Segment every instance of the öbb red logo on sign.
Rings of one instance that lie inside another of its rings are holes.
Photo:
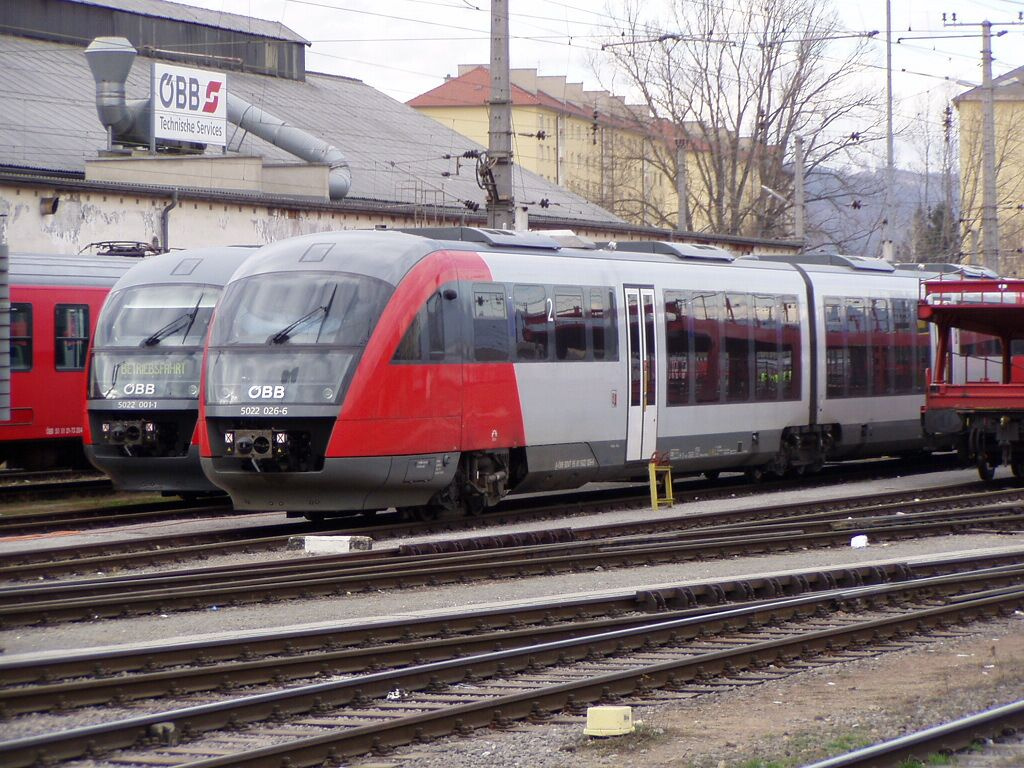
[[[219,102],[221,89],[223,82],[212,81],[207,84],[206,97],[206,101],[203,107],[203,112],[208,113],[212,113],[216,112]]]
[[[200,92],[201,84],[199,78],[164,73],[160,78],[158,92],[162,106],[169,109],[196,111],[200,110],[205,113],[216,113],[219,104],[222,82],[213,80],[208,82],[205,91],[205,100],[201,102]]]

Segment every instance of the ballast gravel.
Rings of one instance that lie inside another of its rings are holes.
[[[837,667],[822,668],[764,685],[713,694],[677,705],[640,706],[635,714],[643,723],[635,736],[595,741],[582,735],[582,717],[571,723],[520,724],[505,732],[481,730],[471,736],[404,748],[391,754],[350,761],[347,765],[422,768],[571,768],[629,765],[644,768],[730,768],[752,759],[786,758],[786,765],[801,764],[785,755],[810,754],[808,745],[846,739],[852,734],[876,741],[1018,696],[1024,689],[1024,621],[1018,617],[972,628],[966,637],[944,639],[907,651],[844,664],[841,679]],[[605,569],[576,573],[428,587],[234,607],[211,604],[201,611],[0,631],[0,646],[5,657],[120,644],[141,644],[227,633],[262,632],[275,628],[464,609],[470,606],[565,597],[595,591],[629,591],[647,587],[791,570],[800,570],[991,549],[1024,547],[1024,534],[978,533],[890,543],[871,543],[865,548],[842,547],[644,567]],[[639,518],[653,518],[926,488],[970,482],[976,477],[970,472],[947,472],[737,498],[696,501],[657,511],[626,509],[564,519],[521,523],[454,534],[440,534],[374,543],[375,548],[447,538],[482,536],[563,526],[584,526]],[[208,564],[296,557],[294,550],[219,558]],[[59,727],[96,722],[96,712],[67,712]],[[97,535],[129,537],[152,534],[152,527],[136,527]],[[204,522],[159,523],[161,530],[181,532]],[[53,539],[40,537],[17,546],[53,547]],[[0,738],[16,738],[22,729],[9,721]],[[129,715],[133,709],[104,711],[104,720]],[[954,664],[958,658],[979,661],[965,671]],[[242,525],[243,520],[219,519],[210,525]],[[884,705],[878,692],[889,688],[894,696]],[[986,654],[999,656],[996,666],[986,669]],[[897,694],[913,689],[919,683],[922,690],[900,698]],[[875,681],[872,695],[863,694],[869,679]],[[60,544],[75,542],[74,534],[60,537]],[[275,522],[275,515],[266,514],[260,522]]]
[[[5,655],[166,641],[203,635],[267,630],[276,627],[398,616],[515,601],[549,599],[597,591],[630,591],[648,587],[789,570],[801,570],[992,548],[1024,546],[1024,534],[981,533],[952,535],[912,541],[872,544],[862,548],[843,547],[628,568],[595,567],[593,571],[383,591],[303,600],[291,600],[233,607],[212,603],[203,610],[0,631],[0,648]],[[479,536],[562,526],[582,526],[633,519],[765,506],[958,484],[974,479],[973,473],[962,471],[937,473],[743,497],[682,504],[667,510],[617,510],[560,521],[521,523],[457,534]],[[231,562],[258,562],[266,558],[263,553],[231,557]],[[401,540],[406,543],[444,538],[436,534]],[[387,547],[390,542],[377,542],[375,548]],[[200,525],[190,520],[181,527]],[[44,539],[37,539],[40,547],[47,546]],[[285,556],[296,557],[294,550]]]

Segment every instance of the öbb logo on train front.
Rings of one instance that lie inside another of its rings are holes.
[[[123,389],[125,395],[155,395],[155,383],[126,383]]]
[[[247,392],[249,399],[283,399],[285,394],[285,389],[283,385],[252,385]]]

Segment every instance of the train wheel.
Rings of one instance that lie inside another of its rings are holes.
[[[1014,460],[1011,464],[1011,470],[1014,477],[1019,479],[1024,477],[1024,459],[1019,460]]]
[[[428,505],[422,505],[420,506],[404,508],[402,511],[405,518],[412,521],[427,522],[438,520],[441,511],[439,507]]]
[[[754,467],[749,469],[745,472],[747,479],[754,483],[760,483],[764,481],[765,477],[765,471],[763,467]]]
[[[720,471],[716,470],[711,470],[703,472],[703,476],[709,481],[713,481],[717,480],[720,476]]]
[[[979,456],[977,463],[977,469],[979,477],[982,481],[988,482],[993,480],[995,473],[995,467],[989,463],[987,459],[983,456]]]

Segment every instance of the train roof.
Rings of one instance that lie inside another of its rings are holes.
[[[224,286],[242,263],[258,250],[258,246],[219,246],[167,252],[136,261],[135,265],[118,280],[113,289],[118,290],[144,284],[157,284],[180,283]]]
[[[779,258],[769,255],[752,258],[737,258],[721,248],[666,241],[627,241],[605,244],[604,249],[565,235],[465,227],[440,227],[434,228],[351,230],[318,233],[287,239],[264,247],[236,273],[239,277],[288,269],[351,272],[371,276],[395,286],[415,264],[429,253],[440,249],[451,250],[491,251],[595,260],[703,265],[751,269],[790,270],[799,266],[809,272],[915,279],[923,276],[896,270],[886,261],[855,256],[825,257],[813,254]],[[333,247],[345,242],[344,254]]]
[[[110,287],[129,269],[139,264],[138,258],[85,255],[67,255],[20,253],[10,253],[9,266],[9,281],[11,285],[80,286]]]

